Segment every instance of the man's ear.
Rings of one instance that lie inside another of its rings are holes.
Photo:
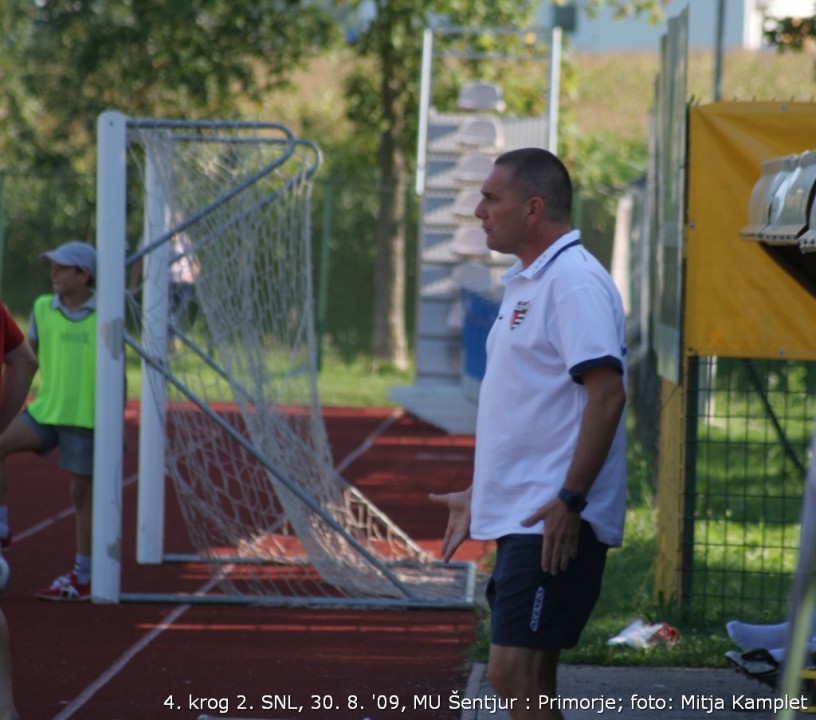
[[[542,198],[538,197],[533,197],[528,200],[528,214],[531,218],[539,218],[543,217],[545,210],[544,202]]]

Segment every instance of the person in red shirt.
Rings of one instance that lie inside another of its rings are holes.
[[[38,361],[30,345],[25,340],[23,333],[5,308],[0,303],[0,367],[3,371],[0,375],[0,433],[4,431],[19,412],[29,392],[32,380],[38,368]],[[19,716],[15,708],[12,692],[10,650],[8,627],[5,616],[0,609],[0,720],[19,720]],[[0,590],[5,589],[10,575],[7,563],[0,553]]]

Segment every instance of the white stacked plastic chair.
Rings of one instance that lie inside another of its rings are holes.
[[[452,176],[455,181],[461,185],[476,184],[480,184],[484,181],[491,171],[493,166],[493,157],[484,153],[476,152],[463,155],[458,159],[456,164],[452,171]]]
[[[463,189],[455,197],[451,210],[453,216],[461,220],[465,220],[475,221],[475,217],[474,213],[478,204],[481,199],[481,194],[479,190]]]
[[[456,136],[456,141],[461,147],[469,149],[488,149],[494,151],[500,151],[504,146],[505,141],[503,129],[499,119],[491,117],[475,117],[464,122]]]
[[[474,225],[458,227],[454,233],[451,245],[453,252],[460,256],[475,257],[489,257],[490,251],[487,245],[487,238],[484,230],[480,227]]]
[[[800,165],[802,169],[802,184],[810,182],[809,193],[806,200],[807,223],[807,227],[805,231],[799,238],[799,247],[802,252],[812,252],[816,251],[816,151],[808,151],[801,156],[800,161]]]
[[[811,203],[808,221],[808,228],[804,234],[799,239],[799,248],[804,253],[816,252],[816,200]]]
[[[502,112],[505,108],[505,104],[502,98],[502,92],[500,87],[493,83],[476,81],[466,83],[461,90],[458,99],[458,109],[466,111],[489,111]]]

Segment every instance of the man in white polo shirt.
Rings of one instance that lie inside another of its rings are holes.
[[[465,538],[497,541],[496,565],[486,592],[492,609],[492,633],[487,675],[493,688],[511,703],[510,719],[562,719],[558,704],[538,703],[539,696],[557,697],[556,678],[560,650],[575,646],[599,595],[607,548],[622,544],[626,490],[625,445],[626,361],[625,318],[619,294],[606,270],[581,246],[579,233],[570,228],[572,189],[569,174],[559,159],[546,150],[533,148],[510,151],[499,157],[481,189],[482,198],[475,211],[492,250],[515,255],[518,260],[503,277],[506,292],[487,342],[487,367],[479,399],[473,485],[465,491],[430,497],[449,508],[449,520],[443,544],[443,558],[448,561]]]

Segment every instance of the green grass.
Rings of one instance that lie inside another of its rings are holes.
[[[724,624],[718,621],[706,621],[692,610],[684,610],[655,601],[653,595],[653,571],[656,537],[655,511],[651,502],[638,502],[631,505],[627,513],[627,526],[624,547],[609,552],[602,595],[578,647],[564,654],[564,662],[609,665],[652,665],[690,667],[726,667],[724,652],[733,647],[726,634]],[[609,646],[608,641],[639,616],[649,623],[666,622],[680,632],[680,642],[671,647],[661,645],[645,650],[621,646]]]
[[[388,407],[396,405],[389,397],[391,387],[413,384],[413,370],[400,371],[390,367],[375,367],[373,363],[361,358],[349,363],[342,361],[336,354],[328,353],[324,358],[318,377],[318,389],[321,405],[340,407]],[[127,394],[129,399],[139,400],[141,396],[142,380],[140,358],[132,351],[126,354]],[[225,400],[231,398],[231,392],[225,384],[223,392]]]
[[[645,143],[648,136],[649,116],[654,96],[654,80],[659,70],[658,48],[652,52],[618,53],[578,53],[571,56],[572,72],[571,83],[562,102],[564,111],[575,120],[578,134],[608,138],[610,142],[625,140]],[[723,101],[811,101],[816,94],[816,78],[813,53],[780,53],[770,50],[755,51],[738,50],[726,53],[723,66],[722,97]],[[712,102],[714,70],[714,51],[692,50],[688,57],[688,95],[698,103],[705,104]]]
[[[393,368],[375,368],[370,361],[359,359],[351,363],[346,363],[330,355],[325,357],[318,378],[318,390],[322,406],[367,407],[387,407],[395,404],[389,397],[389,389],[396,386],[413,384],[413,371],[400,371]]]

